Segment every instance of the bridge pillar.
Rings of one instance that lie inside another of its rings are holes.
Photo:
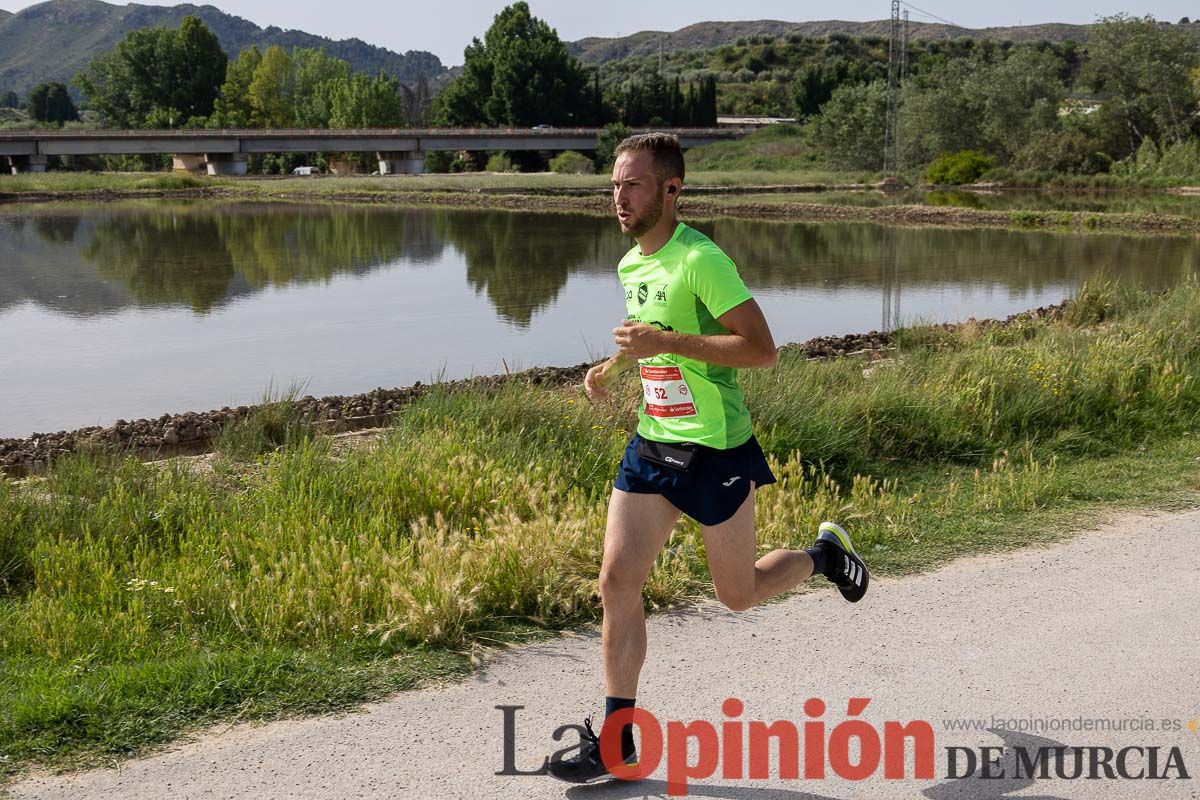
[[[43,173],[47,171],[48,156],[42,155],[17,155],[9,157],[12,174],[31,173]]]
[[[376,154],[379,161],[379,171],[381,175],[398,174],[422,174],[424,170],[424,154],[420,151],[381,151]]]
[[[201,174],[207,172],[207,159],[205,155],[201,154],[173,154],[172,170],[178,172],[186,172],[194,174]]]
[[[205,155],[208,176],[245,176],[247,172],[247,155],[243,153],[210,153]]]
[[[345,155],[339,156],[331,156],[328,160],[329,170],[330,174],[340,176],[355,175],[359,173],[358,164],[353,158]]]

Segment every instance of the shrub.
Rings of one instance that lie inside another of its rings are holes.
[[[594,174],[595,170],[592,160],[575,151],[565,151],[552,158],[549,165],[552,172],[560,174]]]
[[[316,431],[316,424],[303,413],[296,402],[302,388],[294,385],[278,397],[270,386],[264,394],[261,402],[246,417],[228,424],[221,431],[215,443],[216,451],[235,461],[248,461],[275,449],[293,447],[311,439]]]
[[[445,151],[426,151],[424,162],[425,171],[431,173],[447,173],[451,171],[451,163],[453,159],[452,153]]]
[[[1134,154],[1123,160],[1112,165],[1112,172],[1118,175],[1141,178],[1172,178],[1185,179],[1200,176],[1200,142],[1194,139],[1187,140],[1160,147],[1151,138],[1145,138]]]
[[[490,155],[485,168],[487,172],[510,173],[519,171],[509,156],[503,152],[498,152]]]
[[[631,129],[622,123],[610,123],[604,126],[603,132],[598,135],[595,159],[596,170],[606,171],[610,169],[615,160],[615,149],[624,139],[631,135]]]
[[[1107,171],[1112,160],[1103,152],[1102,143],[1081,131],[1072,129],[1035,136],[1017,154],[1014,161],[1019,168],[1078,174],[1093,174]]]
[[[953,185],[974,183],[986,172],[995,166],[994,160],[979,151],[966,150],[941,156],[928,167],[925,178],[929,183],[941,185]]]

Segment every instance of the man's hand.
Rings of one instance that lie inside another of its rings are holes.
[[[608,400],[610,396],[609,387],[618,376],[636,364],[636,359],[629,358],[619,352],[607,360],[590,368],[587,373],[584,380],[584,388],[589,400]]]
[[[620,327],[613,329],[614,340],[618,347],[619,353],[633,359],[651,358],[665,351],[665,345],[661,330],[653,326],[637,322],[633,320],[625,319]]]
[[[589,368],[584,380],[584,390],[590,400],[607,400],[610,394],[607,386],[606,373],[610,362],[606,361]]]

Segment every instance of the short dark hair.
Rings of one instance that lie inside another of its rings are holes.
[[[637,134],[624,139],[617,147],[614,155],[618,157],[625,152],[650,152],[654,163],[654,170],[660,184],[673,177],[678,177],[682,182],[685,172],[683,153],[676,135],[659,132]]]

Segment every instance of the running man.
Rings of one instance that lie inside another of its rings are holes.
[[[603,607],[602,648],[606,688],[606,716],[634,705],[647,647],[642,588],[656,559],[682,513],[699,521],[717,598],[730,609],[743,610],[794,587],[818,572],[829,578],[851,603],[862,599],[868,587],[868,572],[845,531],[831,522],[821,523],[815,545],[805,550],[777,549],[756,561],[754,489],[776,481],[752,432],[750,415],[737,379],[737,368],[770,367],[776,362],[775,344],[765,318],[727,255],[705,235],[677,220],[676,208],[684,177],[684,159],[676,136],[654,132],[630,137],[619,144],[612,179],[616,213],[622,231],[637,241],[617,267],[625,292],[627,318],[613,331],[618,353],[588,371],[583,385],[589,398],[605,399],[616,376],[637,366],[645,395],[637,429],[624,452],[610,499],[599,584]],[[549,764],[550,775],[569,782],[588,783],[613,777],[600,758],[599,740],[588,718],[578,753]],[[620,730],[623,762],[637,763],[631,724]]]

